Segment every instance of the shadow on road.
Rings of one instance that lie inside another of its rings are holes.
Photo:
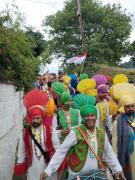
[[[13,176],[12,180],[27,180],[27,179],[26,175],[22,176]]]

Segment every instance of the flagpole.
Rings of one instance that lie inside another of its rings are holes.
[[[79,18],[80,31],[81,35],[81,40],[82,46],[83,48],[85,43],[84,34],[83,23],[81,11],[80,0],[76,0],[77,10],[77,15]],[[82,73],[84,65],[85,59],[82,65],[80,73]]]

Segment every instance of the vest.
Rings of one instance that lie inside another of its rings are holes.
[[[76,134],[77,138],[77,144],[74,146],[69,150],[67,158],[68,162],[68,163],[70,167],[73,172],[77,172],[82,171],[80,170],[84,167],[86,160],[89,146],[88,148],[88,146],[86,142],[76,127],[74,130]],[[102,159],[102,157],[104,149],[105,133],[100,127],[96,127],[97,135],[98,152],[98,154],[97,154],[100,159]],[[86,133],[86,129],[84,125],[82,125],[80,126],[82,130]]]
[[[71,126],[73,127],[78,125],[78,110],[72,108],[70,109],[71,117]],[[64,112],[61,110],[58,111],[59,118],[59,122],[60,126],[64,129],[68,129],[68,126],[66,121],[66,117],[64,116]]]

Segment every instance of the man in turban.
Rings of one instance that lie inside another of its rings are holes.
[[[124,178],[123,176],[122,169],[114,153],[106,135],[104,131],[100,128],[95,126],[97,115],[97,110],[95,106],[91,105],[84,105],[80,110],[81,115],[84,122],[80,125],[71,130],[61,146],[55,153],[50,162],[48,166],[41,175],[40,180],[45,180],[47,176],[49,176],[58,169],[58,168],[65,157],[67,154],[67,157],[69,165],[69,176],[73,176],[83,172],[92,171],[96,172],[97,169],[102,166],[103,169],[103,161],[105,161],[108,165],[116,179],[122,180]],[[89,147],[87,141],[86,143],[86,138],[90,145],[94,152],[94,154]]]
[[[20,176],[26,173],[27,173],[27,180],[35,180],[39,179],[40,175],[40,174],[47,165],[51,158],[52,154],[60,145],[59,139],[56,132],[52,129],[51,125],[47,124],[44,123],[45,120],[44,107],[48,101],[48,97],[43,91],[35,89],[27,93],[24,98],[23,101],[28,113],[25,119],[25,121],[22,133],[20,137],[19,144],[18,143],[17,159],[14,168],[14,173],[16,176]],[[55,180],[57,179],[57,175],[56,173],[50,177]]]
[[[97,87],[98,95],[97,103],[98,113],[97,124],[95,125],[99,126],[107,131],[107,134],[109,138],[110,141],[111,137],[112,129],[111,116],[109,114],[109,105],[107,99],[106,99],[108,94],[108,90],[107,85],[103,84],[102,84]]]
[[[58,110],[57,114],[57,118],[59,127],[58,130],[59,128],[59,136],[61,140],[62,141],[63,141],[65,137],[70,131],[72,127],[76,126],[81,123],[81,119],[82,121],[80,114],[78,110],[72,108],[72,98],[69,92],[65,91],[66,92],[63,92],[59,99],[59,103],[60,107]]]
[[[130,95],[126,94],[128,95],[123,95],[120,99],[120,103],[121,109],[124,108],[123,110],[124,110],[121,114],[117,116],[116,120],[113,124],[113,128],[112,135],[113,135],[112,142],[113,147],[118,157],[118,159],[123,169],[125,176],[127,180],[134,180],[135,178],[135,101],[134,96]]]

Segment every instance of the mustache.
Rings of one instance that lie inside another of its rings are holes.
[[[41,124],[42,123],[34,122],[32,124],[33,127],[39,127]]]

